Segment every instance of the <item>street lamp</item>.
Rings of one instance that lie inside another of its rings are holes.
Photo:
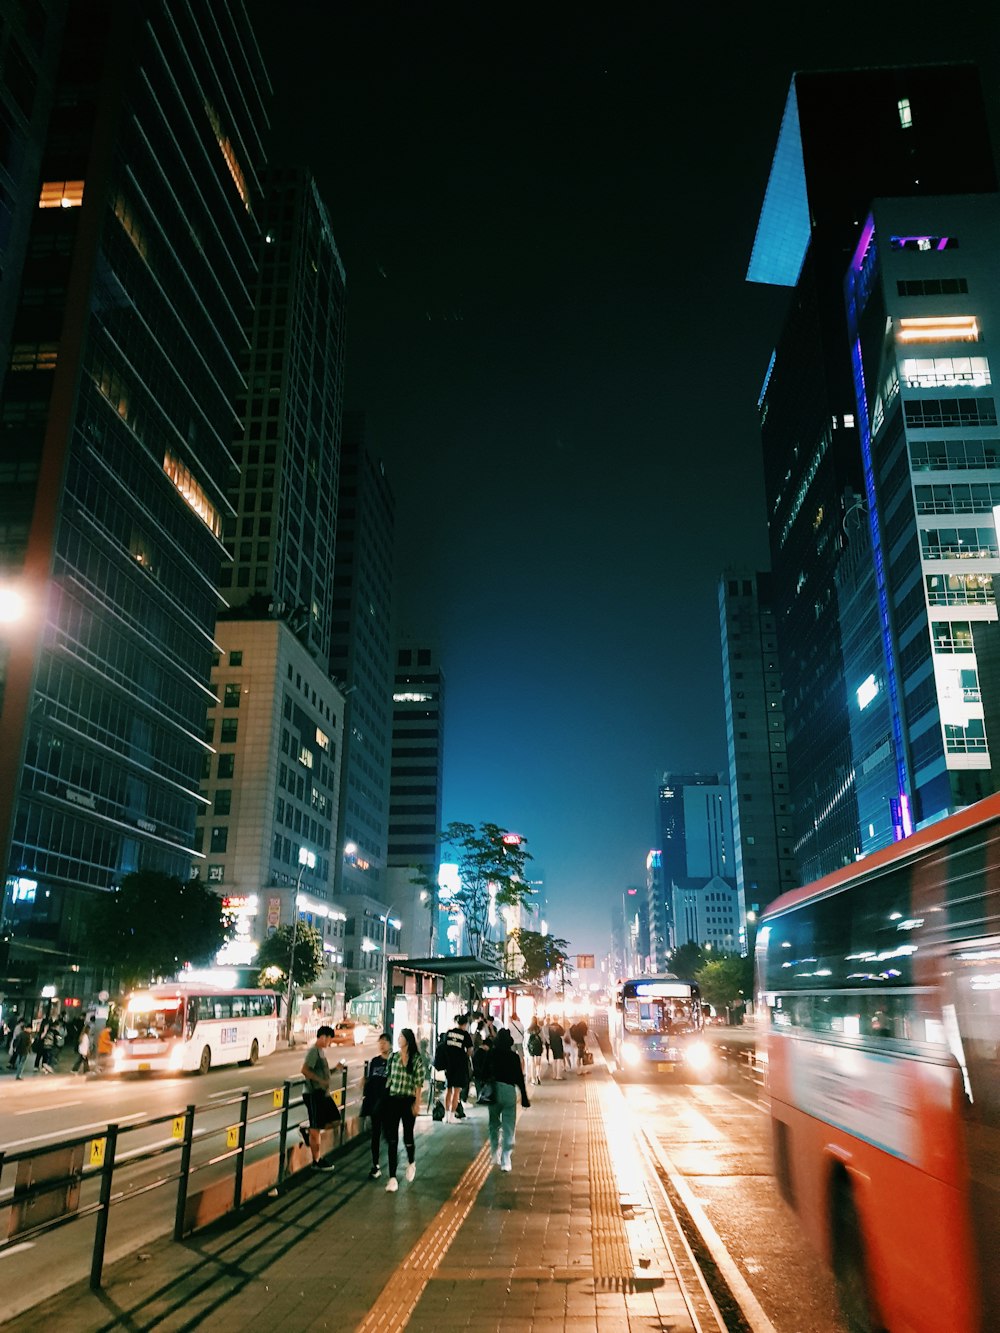
[[[390,923],[397,931],[401,926],[401,920],[389,918],[394,906],[390,904],[382,918],[383,930],[381,973],[382,1029],[388,1030],[388,1016],[387,1012],[388,1002],[387,951],[387,934]]]
[[[316,854],[301,846],[298,855],[299,866],[293,898],[293,914],[291,948],[288,976],[288,1000],[286,1038],[290,1046],[294,1044],[292,1021],[295,953],[297,938],[297,926],[299,911],[298,897],[303,873],[306,867],[314,870],[316,863]]]

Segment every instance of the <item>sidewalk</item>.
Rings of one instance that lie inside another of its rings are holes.
[[[534,1088],[532,1107],[519,1114],[513,1172],[501,1173],[489,1160],[486,1108],[471,1107],[466,1123],[436,1124],[425,1114],[417,1127],[416,1181],[401,1179],[398,1194],[385,1194],[384,1181],[370,1182],[367,1146],[340,1159],[332,1176],[306,1172],[285,1193],[177,1244],[166,1240],[106,1269],[104,1290],[94,1294],[82,1283],[5,1324],[5,1329],[71,1333],[105,1330],[251,1330],[279,1327],[292,1333],[323,1329],[371,1331],[407,1328],[415,1333],[449,1333],[453,1330],[593,1329],[605,1333],[655,1329],[691,1333],[696,1327],[673,1263],[620,1095],[599,1058],[590,1073]],[[17,1281],[13,1264],[6,1280]]]

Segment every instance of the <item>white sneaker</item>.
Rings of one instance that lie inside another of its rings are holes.
[[[512,1165],[511,1154],[508,1152],[501,1155],[500,1167],[503,1172],[510,1172],[512,1169]]]
[[[395,1176],[389,1178],[385,1187],[385,1192],[397,1192],[398,1188],[398,1182]]]
[[[408,1163],[405,1174],[407,1182],[412,1182],[415,1178],[416,1172],[415,1163]]]
[[[493,1164],[499,1167],[502,1162],[502,1153],[499,1148],[493,1156]]]

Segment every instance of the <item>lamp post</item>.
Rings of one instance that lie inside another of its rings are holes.
[[[307,866],[311,869],[315,868],[316,860],[315,854],[304,847],[300,847],[298,856],[299,866],[293,897],[293,917],[290,959],[288,975],[288,995],[286,1037],[289,1045],[294,1045],[292,1025],[295,952],[297,940],[297,925],[299,912],[298,895],[304,870]]]
[[[387,936],[389,925],[392,924],[394,929],[399,929],[401,925],[400,920],[389,920],[394,906],[390,904],[382,917],[383,927],[383,933],[381,967],[381,988],[382,1030],[388,1030],[388,988],[387,965]]]

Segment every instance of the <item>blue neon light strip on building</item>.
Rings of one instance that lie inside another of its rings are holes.
[[[874,568],[887,681],[887,688],[896,762],[899,797],[899,822],[894,821],[894,836],[896,840],[912,833],[913,827],[894,649],[890,626],[888,597],[875,489],[871,434],[859,328],[859,293],[868,287],[873,265],[877,259],[874,232],[874,219],[869,215],[862,232],[847,278],[849,334],[852,340],[852,365],[857,405],[857,421],[862,450],[865,487],[871,533]]]

